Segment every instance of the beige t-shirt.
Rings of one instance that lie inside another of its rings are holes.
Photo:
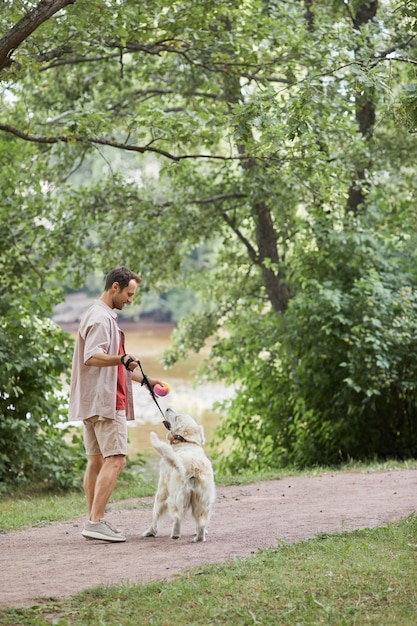
[[[106,304],[98,299],[87,311],[80,324],[77,335],[72,363],[71,386],[69,408],[69,421],[83,420],[96,415],[102,418],[115,419],[116,412],[117,366],[109,366],[101,367],[85,365],[86,361],[92,356],[98,353],[117,355],[119,351],[120,331],[117,321],[117,314]],[[126,417],[129,421],[134,419],[134,413],[131,372],[125,370],[126,392]]]

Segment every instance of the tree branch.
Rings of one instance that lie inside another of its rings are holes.
[[[258,254],[256,250],[249,241],[242,233],[236,225],[235,220],[230,218],[225,211],[221,211],[220,213],[223,219],[229,227],[230,227],[246,248],[250,258],[254,264],[259,265],[260,263],[260,259]]]
[[[375,61],[371,66],[371,67],[375,67],[378,63],[383,61],[396,62],[400,62],[407,63],[413,65],[417,65],[417,60],[409,58],[403,57],[382,57],[384,58],[376,59]]]
[[[401,43],[395,45],[383,51],[379,51],[371,56],[371,58],[378,60],[384,59],[395,52],[399,50],[403,50],[409,47],[413,42],[416,39],[417,35],[413,34],[408,40]]]
[[[221,202],[225,200],[236,199],[242,199],[247,198],[247,194],[239,192],[227,192],[222,194],[218,194],[206,198],[198,199],[192,199],[191,204],[203,205],[207,204],[211,204],[217,202]]]
[[[105,138],[89,138],[84,136],[78,135],[39,136],[30,134],[12,126],[7,124],[0,124],[0,131],[8,132],[19,138],[29,142],[44,144],[50,144],[65,143],[70,144],[77,143],[87,145],[103,145],[126,151],[141,153],[151,152],[177,162],[187,159],[202,159],[228,161],[241,160],[248,157],[234,156],[227,156],[204,154],[175,155],[151,145],[155,140],[144,146],[140,146],[119,142]]]
[[[0,39],[0,71],[5,68],[10,66],[13,62],[11,57],[14,51],[41,25],[64,7],[70,4],[74,4],[76,0],[40,0],[37,6],[31,10]]]

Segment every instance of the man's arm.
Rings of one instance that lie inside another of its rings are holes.
[[[104,367],[111,366],[117,366],[121,364],[121,355],[111,355],[104,353],[99,352],[90,357],[85,363],[88,366]],[[133,371],[133,370],[138,367],[137,360],[129,355],[125,355],[124,361],[127,361],[128,358],[132,358],[133,360],[129,365],[129,370]]]
[[[120,355],[111,355],[104,353],[97,353],[88,359],[85,364],[88,366],[104,367],[109,366],[116,366],[120,365],[121,361]],[[143,377],[140,371],[136,372],[132,371],[139,367],[137,361],[133,356],[125,355],[124,362],[129,358],[135,359],[129,364],[128,368],[132,373],[132,380],[141,384],[143,381]],[[152,388],[153,388],[156,383],[162,384],[161,380],[148,377],[147,378]]]
[[[136,373],[137,372],[133,372],[132,375],[132,380],[141,384],[142,384],[143,380],[142,374],[140,372]],[[153,388],[156,383],[162,384],[162,381],[158,380],[159,379],[154,379],[148,376],[147,375],[147,380],[148,380],[152,388]]]

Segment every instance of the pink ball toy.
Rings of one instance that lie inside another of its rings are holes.
[[[154,386],[153,390],[155,394],[156,395],[160,397],[166,396],[169,392],[170,388],[168,384],[164,382],[165,383],[160,384],[156,383]]]

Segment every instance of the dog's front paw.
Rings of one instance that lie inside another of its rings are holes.
[[[158,437],[155,432],[151,432],[150,435],[150,441],[153,446],[157,446],[160,441]]]
[[[156,529],[152,526],[148,529],[148,530],[144,532],[142,536],[145,537],[155,537],[157,533]]]

